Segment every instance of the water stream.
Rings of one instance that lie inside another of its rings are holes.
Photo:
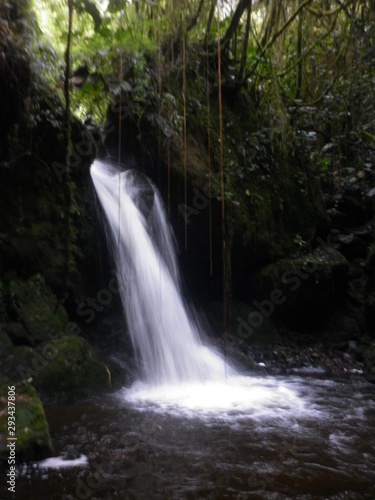
[[[28,498],[31,490],[33,500],[82,499],[200,499],[282,499],[313,500],[317,499],[352,500],[375,499],[375,387],[360,379],[330,380],[307,376],[251,378],[254,388],[258,388],[258,398],[238,405],[232,404],[215,410],[209,401],[194,399],[191,405],[179,405],[169,399],[143,398],[124,398],[124,391],[93,401],[48,407],[46,412],[56,450],[56,457],[53,463],[32,464],[20,471],[17,483],[19,498]],[[78,460],[76,466],[67,460]],[[235,391],[232,400],[238,399]],[[213,398],[217,402],[218,393]]]
[[[95,186],[111,229],[111,241],[119,275],[124,287],[122,299],[140,370],[139,382],[112,395],[70,405],[55,405],[46,409],[57,456],[42,462],[23,466],[18,472],[17,485],[19,498],[29,498],[28,493],[33,490],[33,499],[184,499],[337,499],[375,499],[375,387],[357,376],[345,379],[329,380],[320,375],[276,376],[257,377],[239,373],[223,361],[220,355],[201,342],[198,325],[190,318],[180,292],[180,282],[172,238],[157,191],[149,181],[130,171],[119,173],[108,164],[95,161],[92,170]]]

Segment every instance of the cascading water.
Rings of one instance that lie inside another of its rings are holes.
[[[102,161],[95,161],[91,168],[92,178],[110,228],[112,246],[119,279],[122,286],[121,296],[135,355],[142,370],[143,380],[120,392],[120,397],[137,408],[157,411],[182,412],[186,415],[194,415],[198,412],[209,418],[213,415],[233,419],[233,412],[237,415],[282,417],[298,411],[304,414],[305,404],[291,388],[273,378],[241,376],[214,351],[202,344],[196,322],[191,319],[181,296],[179,274],[172,237],[159,194],[151,182],[142,174],[133,170],[122,171]]]
[[[129,170],[120,172],[109,164],[96,160],[91,169],[94,185],[111,229],[114,254],[120,282],[123,286],[121,295],[134,350],[142,369],[145,381],[159,384],[186,381],[201,381],[211,379],[225,378],[227,368],[222,358],[200,342],[197,326],[188,313],[180,293],[178,268],[172,239],[159,194],[156,189],[146,177],[140,180],[136,172]]]

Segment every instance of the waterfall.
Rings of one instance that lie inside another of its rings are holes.
[[[189,314],[181,294],[179,273],[173,239],[160,196],[156,188],[147,177],[134,170],[120,171],[107,163],[96,160],[90,169],[95,188],[109,225],[110,240],[119,280],[122,286],[121,297],[127,323],[135,355],[141,369],[143,380],[155,384],[191,381],[221,380],[225,377],[226,367],[222,358],[201,342],[198,325]]]

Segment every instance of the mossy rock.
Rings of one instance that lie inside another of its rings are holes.
[[[6,328],[7,332],[11,337],[15,343],[35,346],[40,343],[47,340],[51,334],[55,335],[62,334],[68,321],[68,316],[63,306],[59,305],[56,298],[45,284],[43,279],[40,275],[36,275],[27,281],[15,280],[10,283],[9,288],[9,292],[10,310],[16,319],[17,323],[12,323]],[[24,328],[19,325],[22,324]]]
[[[345,290],[347,284],[349,265],[345,257],[333,248],[318,247],[313,253],[294,258],[284,258],[275,263],[266,266],[252,276],[252,303],[264,317],[281,317],[289,326],[308,326],[324,320],[332,311],[338,299]]]
[[[71,336],[65,336],[54,341],[50,341],[40,345],[34,352],[35,368],[32,373],[33,383],[44,401],[60,400],[73,400],[102,392],[110,388],[110,374],[108,369],[98,356],[90,344],[83,337]]]
[[[15,437],[17,437],[16,446],[15,450],[17,463],[21,460],[37,460],[49,456],[53,453],[53,449],[48,427],[43,407],[34,387],[27,384],[15,387]],[[6,411],[8,390],[8,386],[2,386],[1,388],[0,435],[0,462],[6,462],[9,456],[9,450],[7,447],[8,428],[7,430],[7,419],[8,415]]]

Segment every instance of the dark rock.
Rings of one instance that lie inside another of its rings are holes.
[[[16,447],[16,454],[17,464],[22,460],[39,460],[51,455],[53,452],[52,444],[43,408],[34,388],[29,384],[15,387],[15,422],[17,442]],[[5,462],[9,455],[6,438],[8,436],[7,427],[7,415],[6,411],[0,411],[0,462]],[[8,393],[8,386],[2,386],[0,403],[4,410],[7,399],[4,396]]]
[[[5,324],[4,330],[8,335],[14,345],[31,345],[34,343],[34,339],[26,329],[22,323],[18,322],[14,322]]]
[[[357,258],[365,258],[367,253],[366,247],[363,241],[359,237],[352,234],[346,234],[348,235],[341,234],[336,237],[337,242],[339,243],[338,250],[349,260]]]
[[[362,201],[362,197],[360,192],[356,192],[356,197],[353,196],[353,194],[348,194],[338,195],[336,199],[336,209],[346,215],[350,227],[354,227],[359,226],[365,224],[369,216],[367,208]]]
[[[345,289],[347,282],[349,265],[344,256],[332,248],[319,247],[311,254],[301,257],[282,259],[263,268],[252,276],[253,293],[251,302],[256,305],[261,314],[270,317],[275,313],[275,317],[280,317],[289,325],[306,326],[323,321],[332,311],[335,304]]]
[[[68,322],[68,316],[63,306],[59,304],[56,298],[45,284],[43,279],[39,274],[26,281],[18,280],[10,282],[8,291],[10,307],[9,308],[17,323],[11,323],[6,326],[6,330],[12,339],[14,344],[24,344],[34,346],[41,342],[46,341],[51,334],[55,336],[62,335]]]
[[[332,228],[342,230],[348,225],[348,219],[346,215],[335,208],[331,208],[326,211],[329,215],[331,222]]]
[[[39,346],[33,353],[34,359],[38,360],[36,367],[31,373],[34,385],[44,400],[72,400],[102,392],[111,388],[111,376],[108,367],[101,361],[93,348],[85,339],[75,336],[64,336],[54,342],[50,341]]]

